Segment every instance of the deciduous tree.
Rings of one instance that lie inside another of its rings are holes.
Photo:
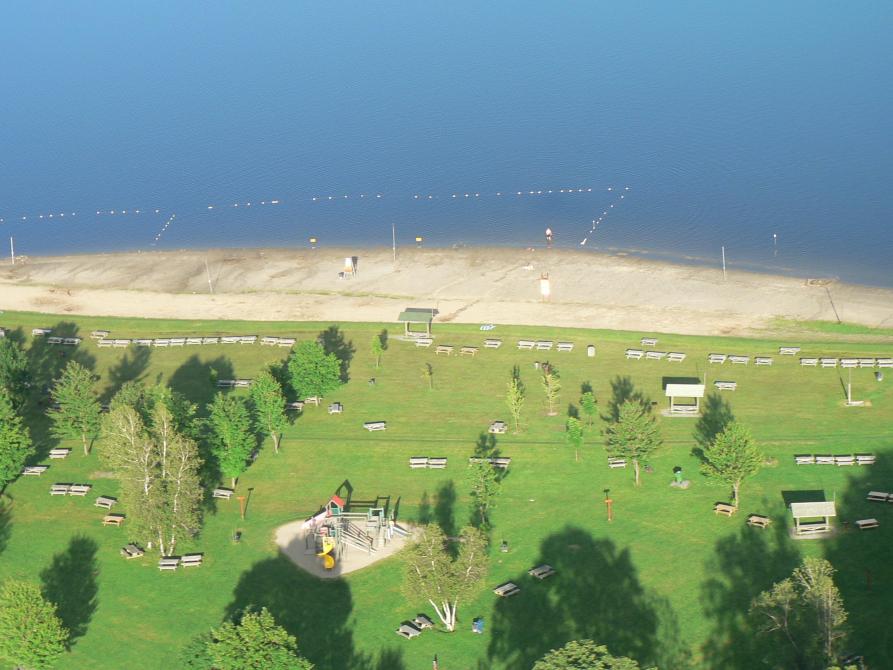
[[[605,646],[599,645],[590,640],[570,641],[561,648],[550,651],[541,659],[535,663],[532,670],[639,670],[640,666],[636,661],[627,657],[616,657],[610,654]]]
[[[633,400],[627,400],[619,408],[617,420],[608,425],[605,430],[606,442],[606,449],[610,457],[623,457],[631,460],[634,468],[636,486],[640,485],[640,463],[649,457],[662,443],[657,425],[641,403]]]
[[[381,360],[384,350],[384,346],[380,333],[373,336],[371,343],[371,352],[375,362],[376,369],[380,368]]]
[[[469,464],[467,474],[470,493],[478,519],[477,525],[481,528],[489,528],[489,510],[495,507],[496,499],[500,491],[501,483],[499,475],[494,467],[485,458]]]
[[[513,375],[507,385],[506,403],[512,418],[515,433],[521,432],[521,416],[523,407],[526,397],[526,391],[522,382],[517,376]]]
[[[2,337],[0,341],[0,388],[6,388],[13,406],[16,410],[20,410],[25,404],[31,379],[27,355],[21,343],[11,337]]]
[[[427,381],[429,390],[434,390],[434,376],[433,367],[430,363],[426,363],[421,369],[422,373],[422,378]]]
[[[423,528],[417,540],[408,545],[404,554],[406,569],[404,585],[407,597],[415,601],[420,595],[430,603],[448,631],[455,631],[458,606],[472,596],[479,586],[487,571],[487,541],[483,532],[472,527],[467,527],[461,531],[458,553],[455,560],[446,547],[447,539],[442,529],[434,524]]]
[[[303,398],[315,396],[322,397],[338,388],[341,383],[341,363],[334,353],[327,354],[323,346],[315,341],[303,341],[296,344],[288,364],[292,387],[299,397]]]
[[[569,446],[573,447],[575,452],[575,461],[579,462],[579,452],[582,446],[583,440],[583,427],[581,421],[577,418],[572,416],[567,419],[566,424],[565,438]]]
[[[742,424],[732,422],[726,426],[703,451],[704,460],[701,467],[703,474],[713,480],[731,486],[734,505],[739,506],[740,497],[739,493],[742,480],[758,473],[762,465],[764,457],[754,442],[749,432]]]
[[[548,410],[547,412],[548,416],[555,416],[557,413],[555,408],[561,388],[560,377],[557,368],[545,362],[542,367],[542,374],[541,381],[543,390],[546,398]]]
[[[586,391],[581,395],[580,402],[581,409],[586,416],[587,422],[587,426],[591,428],[593,424],[597,409],[597,401],[592,390]]]
[[[226,622],[217,629],[212,631],[208,643],[208,653],[214,670],[312,670],[314,665],[298,654],[297,640],[278,624],[265,607],[258,612],[245,612],[238,622]]]
[[[0,586],[0,656],[21,670],[41,670],[52,668],[64,652],[69,639],[69,632],[65,629],[56,613],[56,607],[45,599],[37,584],[9,579]]]
[[[61,438],[81,438],[85,455],[89,454],[91,443],[98,433],[100,425],[101,409],[95,391],[95,380],[92,372],[76,361],[70,361],[51,391],[52,400],[57,406],[57,411],[52,414],[53,423],[52,428],[53,434]]]
[[[281,385],[269,369],[260,372],[255,378],[250,391],[250,399],[255,423],[260,432],[273,437],[274,451],[278,454],[283,430],[287,424],[286,408],[286,400]]]
[[[34,451],[29,432],[15,408],[8,393],[4,388],[0,386],[0,492],[11,481],[18,477],[28,458]]]
[[[222,474],[231,479],[234,488],[238,478],[248,468],[250,456],[255,446],[249,413],[245,403],[241,398],[219,392],[210,406],[209,418],[212,452],[216,458]]]

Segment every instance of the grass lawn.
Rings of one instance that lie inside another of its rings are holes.
[[[660,335],[658,350],[687,352],[685,362],[627,361],[623,355],[644,333],[501,326],[487,334],[470,325],[435,324],[437,343],[480,345],[485,337],[502,338],[503,348],[480,351],[475,358],[444,357],[395,339],[399,325],[339,323],[340,333],[356,349],[349,366],[350,382],[328,400],[344,403],[342,416],[311,406],[288,429],[278,457],[269,443],[238,485],[249,497],[247,519],[240,521],[237,500],[209,502],[201,535],[177,550],[205,552],[202,568],[160,574],[151,556],[126,562],[117,552],[128,541],[127,528],[101,527],[102,510],[93,506],[95,495],[118,493],[95,452],[85,458],[78,443],[60,444],[48,436],[45,416],[35,410],[27,418],[42,454],[56,445],[74,449],[66,461],[36,459],[51,466],[44,476],[23,478],[8,487],[0,529],[0,579],[14,576],[43,582],[76,636],[63,668],[178,668],[177,656],[184,643],[246,605],[267,606],[321,670],[427,668],[436,653],[442,668],[526,669],[548,649],[575,638],[592,637],[614,651],[664,668],[752,668],[760,665],[760,640],[741,625],[752,597],[788,574],[804,555],[825,556],[834,563],[853,631],[848,648],[864,654],[871,668],[892,667],[893,507],[864,502],[867,490],[893,491],[893,374],[878,384],[871,369],[852,370],[853,396],[871,402],[868,408],[844,408],[844,370],[801,368],[795,358],[777,356],[779,344],[801,344],[805,356],[892,356],[893,345],[824,340],[792,342]],[[278,553],[271,537],[276,526],[312,514],[346,480],[358,500],[390,495],[403,520],[437,522],[451,533],[470,517],[464,466],[491,420],[508,420],[504,389],[515,364],[528,388],[523,434],[498,436],[496,447],[512,460],[494,515],[493,547],[487,585],[471,602],[460,604],[458,632],[428,631],[410,642],[393,634],[402,620],[433,608],[403,595],[401,562],[394,557],[338,580],[316,581]],[[700,377],[706,372],[709,380],[735,380],[739,390],[706,397],[704,419],[658,417],[665,442],[637,489],[630,469],[608,469],[601,438],[602,418],[588,431],[580,463],[564,442],[563,428],[568,405],[577,405],[582,383],[591,383],[604,415],[616,399],[638,392],[664,407],[663,378]],[[165,349],[99,349],[87,338],[76,350],[63,351],[37,340],[30,347],[40,389],[73,356],[96,368],[105,399],[129,378],[170,384],[200,405],[213,396],[212,369],[222,378],[253,376],[261,365],[283,359],[287,351],[253,344]],[[49,316],[8,312],[0,315],[0,325],[29,334],[34,326],[87,337],[93,328],[109,328],[115,338],[237,333],[312,338],[332,324],[197,322]],[[730,518],[714,516],[712,503],[729,498],[727,490],[706,485],[693,452],[699,435],[728,415],[746,424],[774,463],[743,486],[741,512]],[[875,516],[881,528],[861,533],[845,523],[833,539],[794,542],[789,538],[785,502],[800,495],[836,500],[840,522]],[[876,453],[879,461],[871,467],[794,466],[793,453]],[[559,367],[562,385],[560,415],[547,418],[535,363],[546,359]],[[776,356],[773,367],[706,366],[708,352]],[[572,353],[517,351],[518,338],[573,341]],[[93,484],[87,498],[50,497],[49,486],[55,481]],[[369,351],[372,335],[387,327],[392,336],[379,371]],[[449,457],[446,470],[409,470],[407,459],[419,455]],[[559,573],[542,583],[527,576],[528,567],[549,562]],[[523,589],[512,599],[500,600],[489,589],[510,579]],[[668,487],[674,466],[681,466],[693,485],[686,492]],[[749,512],[767,514],[775,521],[767,531],[746,527]],[[363,421],[387,420],[387,432],[367,433]],[[603,501],[606,488],[614,502],[615,520],[608,524]],[[421,369],[426,362],[434,368],[434,390],[428,390]],[[485,617],[485,634],[471,634],[471,619]],[[587,358],[585,344],[596,344],[597,357]]]

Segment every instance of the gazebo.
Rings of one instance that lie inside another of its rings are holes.
[[[398,321],[403,323],[405,327],[405,335],[411,337],[431,337],[431,325],[434,317],[439,313],[437,309],[431,308],[406,308],[398,315]],[[424,327],[424,331],[417,330],[413,330],[412,326],[420,324]]]
[[[794,532],[796,536],[812,535],[829,532],[831,528],[830,518],[836,516],[835,502],[831,501],[818,501],[814,502],[796,502],[789,504],[795,524]],[[811,521],[803,521],[805,518]]]
[[[699,400],[704,397],[705,389],[705,384],[683,383],[667,383],[665,389],[665,394],[669,399],[669,413],[672,415],[696,415],[700,413]],[[687,398],[694,399],[696,403],[677,404],[676,401],[679,398]]]

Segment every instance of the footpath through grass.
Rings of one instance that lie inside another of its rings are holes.
[[[394,338],[402,331],[394,324],[337,324],[351,355],[349,383],[327,400],[344,403],[342,416],[311,406],[290,425],[278,457],[268,444],[239,483],[239,492],[250,495],[246,520],[240,521],[237,500],[210,502],[201,535],[178,550],[205,552],[203,567],[161,574],[151,556],[126,562],[117,552],[127,541],[127,526],[102,528],[95,495],[117,495],[117,483],[106,474],[96,453],[84,458],[77,443],[61,445],[48,436],[46,417],[36,410],[27,417],[42,454],[56,445],[74,448],[66,461],[35,460],[52,466],[42,477],[23,478],[9,486],[0,527],[0,579],[14,576],[44,582],[77,638],[60,668],[178,668],[177,653],[192,637],[248,605],[267,606],[321,670],[426,668],[436,653],[443,668],[526,669],[547,650],[573,638],[592,637],[618,653],[669,668],[752,668],[760,664],[753,638],[741,621],[752,597],[788,574],[804,555],[826,556],[835,565],[853,630],[851,648],[865,655],[871,667],[893,667],[890,621],[893,616],[893,507],[864,502],[867,490],[893,490],[893,377],[878,383],[870,369],[853,370],[853,394],[871,407],[845,409],[843,370],[799,367],[797,360],[776,355],[779,344],[802,344],[804,356],[891,356],[890,345],[836,342],[804,343],[660,335],[657,350],[686,352],[685,362],[627,361],[622,352],[648,334],[502,326],[486,334],[471,326],[435,325],[436,343],[480,346],[486,336],[504,340],[500,350],[480,350],[476,358],[439,356]],[[310,515],[346,480],[360,500],[389,495],[403,520],[439,522],[450,534],[469,519],[465,464],[491,420],[508,420],[504,388],[516,364],[528,390],[523,434],[497,436],[496,448],[512,460],[494,516],[493,547],[487,587],[459,609],[460,627],[454,635],[432,630],[409,642],[393,634],[401,621],[431,607],[403,596],[400,558],[389,559],[342,579],[320,582],[278,554],[271,536],[278,525]],[[315,336],[333,324],[196,322],[51,317],[6,312],[0,323],[29,337],[33,326],[87,338],[75,351],[32,341],[31,355],[38,379],[33,400],[73,355],[100,374],[104,399],[131,378],[169,384],[201,405],[213,397],[212,376],[251,378],[262,365],[283,359],[287,351],[258,345],[207,346],[170,349],[100,349],[87,337],[93,328],[107,328],[117,337],[236,334]],[[582,384],[591,383],[603,415],[619,399],[638,392],[665,408],[662,385],[669,378],[704,378],[710,389],[716,379],[737,381],[738,391],[707,395],[703,420],[658,417],[665,442],[637,490],[630,470],[609,470],[601,439],[602,418],[587,433],[580,463],[564,442],[563,429],[568,406],[578,404]],[[731,416],[749,426],[767,455],[778,461],[743,486],[741,512],[730,518],[714,516],[711,505],[729,494],[704,482],[692,452],[700,436]],[[788,538],[785,499],[820,496],[837,502],[839,522],[874,516],[881,528],[860,534],[847,524],[833,539],[795,542]],[[793,466],[793,453],[876,453],[879,461],[872,467]],[[556,364],[562,381],[560,415],[547,418],[535,360]],[[708,352],[775,356],[773,367],[706,366]],[[572,353],[517,351],[518,338],[575,342]],[[93,484],[88,498],[50,497],[49,486],[55,481]],[[386,327],[392,336],[378,371],[369,350],[371,337]],[[446,470],[409,470],[409,456],[447,456]],[[489,589],[509,579],[523,587],[520,595],[501,601]],[[527,576],[527,568],[549,562],[559,573],[542,583]],[[687,492],[669,488],[674,466],[681,466],[692,485]],[[765,531],[745,526],[748,513],[768,514],[775,522]],[[387,420],[387,432],[370,434],[361,425],[368,420]],[[603,501],[607,490],[614,501],[615,520],[608,524]],[[434,367],[434,390],[429,391],[421,369],[428,362]],[[485,618],[485,634],[471,634],[471,619]],[[595,359],[585,356],[588,343],[598,347]]]

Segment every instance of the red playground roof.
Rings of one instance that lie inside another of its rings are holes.
[[[342,508],[346,505],[343,499],[336,495],[332,495],[330,501]]]

